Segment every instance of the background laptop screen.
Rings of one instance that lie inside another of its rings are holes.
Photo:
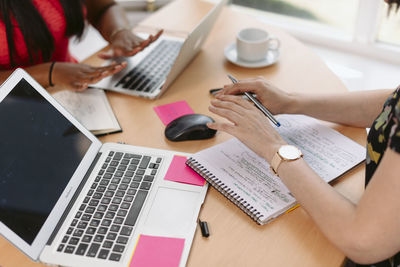
[[[0,153],[2,153],[0,157],[0,221],[6,225],[28,243],[32,244],[35,238],[91,144],[90,140],[84,135],[26,81],[22,79],[4,100],[0,104]]]

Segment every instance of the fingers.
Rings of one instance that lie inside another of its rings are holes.
[[[139,46],[141,45],[137,46],[137,44],[134,45],[130,44],[132,45],[127,45],[115,47],[105,52],[100,53],[98,56],[98,57],[102,59],[107,60],[119,57],[127,57],[132,56],[141,51],[143,49]]]
[[[251,78],[243,80],[240,80],[238,83],[225,85],[223,90],[221,90],[220,94],[233,95],[235,95],[240,94],[246,92],[251,92],[255,93],[261,89],[264,85],[264,80],[261,76],[257,78]]]
[[[120,71],[127,66],[127,62],[117,63],[113,63],[107,66],[97,67],[93,67],[89,65],[78,63],[71,63],[59,62],[55,67],[53,71],[53,80],[56,84],[74,91],[80,91],[84,90],[91,84],[97,83],[102,79],[106,77],[114,74]]]
[[[251,109],[255,106],[253,104],[249,103],[250,102],[246,100],[241,97],[237,96],[227,95],[220,94],[222,95],[217,95],[216,97],[218,100],[230,102],[235,104],[247,110]],[[232,103],[231,105],[233,105]]]
[[[219,105],[216,103],[211,103],[211,106],[209,106],[209,110],[213,113],[222,117],[228,120],[234,124],[236,125],[239,120],[240,122],[241,116],[241,115],[227,108],[225,108],[221,105]]]
[[[100,67],[90,67],[90,69],[85,72],[84,76],[80,79],[80,83],[82,83],[93,84],[98,82],[104,78],[108,76],[112,75],[120,71],[127,66],[127,62],[123,62],[121,63],[113,63],[108,66]]]
[[[110,57],[107,59],[110,59],[123,56],[124,57],[129,57],[133,56],[143,50],[143,48],[139,46],[136,47],[132,49],[126,49],[114,48],[113,52],[115,53]]]
[[[214,123],[207,123],[207,128],[208,126],[211,130],[212,129],[219,131],[222,131],[232,135],[235,135],[236,129],[234,125],[233,124],[217,122],[212,122]]]
[[[226,95],[228,96],[219,96],[216,100],[212,100],[209,109],[212,112],[228,120],[236,125],[242,124],[246,121],[246,117],[253,116],[248,113],[251,112],[257,114],[258,110],[251,104],[245,100],[240,97]]]
[[[225,95],[219,95],[216,100],[212,100],[209,109],[211,112],[222,117],[226,119],[232,123],[223,123],[219,122],[211,123],[207,126],[213,129],[226,132],[235,136],[240,135],[240,131],[243,131],[243,129],[248,129],[249,125],[252,124],[254,129],[258,129],[260,126],[253,126],[258,124],[259,121],[263,121],[263,116],[261,112],[252,104],[241,97],[237,96]]]
[[[122,57],[122,56],[126,57],[130,57],[135,55],[141,51],[150,44],[153,37],[151,35],[149,38],[145,40],[138,44],[133,45],[129,45],[129,47],[125,46],[121,47],[122,46],[116,47],[115,47],[106,52],[101,53],[97,56],[100,58],[106,60],[112,59],[118,57]]]
[[[129,43],[131,44],[118,45],[107,51],[99,54],[98,57],[102,59],[107,60],[119,57],[129,57],[134,55],[141,51],[143,49],[140,45],[140,43],[133,43],[135,44]]]
[[[115,50],[111,49],[105,52],[100,53],[98,56],[100,58],[106,60],[116,57],[114,55],[114,51]]]
[[[147,41],[149,41],[149,43],[147,45],[154,42],[162,35],[163,31],[163,29],[159,30],[156,34],[157,35],[152,35],[152,34],[147,38],[149,39],[147,39],[141,43],[141,46],[143,46],[143,43]]]
[[[88,86],[88,84],[83,82],[84,83],[80,82],[73,82],[72,85],[72,90],[75,91],[80,92],[86,90]]]
[[[163,33],[163,29],[159,30],[155,36],[152,36],[152,42],[156,41]]]
[[[129,32],[130,36],[125,36],[126,39],[115,41],[114,46],[111,50],[100,54],[98,56],[103,59],[109,59],[122,56],[126,57],[130,57],[135,55],[143,50],[158,39],[162,34],[164,30],[160,30],[154,35],[149,35],[148,39],[143,40],[143,39]]]
[[[138,53],[145,49],[147,47],[152,43],[157,40],[162,33],[162,30],[160,30],[155,36],[151,35],[146,39],[140,42],[140,44],[129,51],[124,52],[124,56],[130,57],[128,56],[133,56]]]
[[[89,71],[88,69],[87,72],[88,73],[95,73],[93,72],[101,73],[107,71],[112,70],[116,68],[124,68],[127,64],[127,62],[123,61],[125,62],[116,63],[118,62],[113,62],[110,64],[105,66],[97,67],[90,67]]]
[[[139,46],[140,47],[143,49],[149,45],[151,43],[153,38],[154,38],[151,34],[147,39],[141,42]]]
[[[94,84],[98,82],[104,78],[108,76],[107,72],[102,72],[104,73],[96,74],[97,75],[93,74],[85,77],[86,78],[81,79],[81,82],[89,84]]]
[[[115,71],[119,71],[126,67],[127,66],[127,62],[123,62],[119,63],[111,63],[111,64],[107,66],[97,67],[90,67],[90,69],[86,71],[86,74],[91,75],[96,75],[104,74],[109,75],[109,73],[115,73]]]
[[[123,61],[125,62],[119,63],[114,63],[108,66],[104,67],[100,67],[100,72],[104,79],[104,77],[112,75],[120,71],[126,67],[127,66],[127,62]]]
[[[255,108],[251,104],[237,96],[221,96],[223,97],[216,100],[212,100],[209,109],[211,112],[224,118],[230,122],[219,122],[207,123],[208,127],[215,130],[225,132],[231,135],[235,136],[240,139],[240,137],[243,133],[248,131],[253,132],[253,130],[248,130],[248,124],[249,120],[255,119],[253,114],[247,108]],[[242,129],[246,129],[245,131]]]

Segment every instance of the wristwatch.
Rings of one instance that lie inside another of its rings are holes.
[[[275,154],[272,159],[271,161],[270,168],[275,175],[279,176],[277,172],[280,165],[283,161],[294,161],[303,157],[303,155],[301,151],[296,147],[291,145],[284,145],[279,148],[279,149]]]

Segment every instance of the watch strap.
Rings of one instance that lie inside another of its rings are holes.
[[[275,153],[271,161],[270,166],[271,171],[277,176],[279,177],[278,173],[278,169],[282,162],[285,161],[289,161],[287,162],[294,161],[295,161],[303,157],[303,155],[300,150],[299,151],[297,147],[296,148],[299,152],[299,154],[297,158],[292,159],[288,159],[283,156],[279,153],[280,151],[280,149]]]
[[[277,171],[279,166],[283,160],[281,156],[280,156],[278,152],[276,152],[273,157],[270,164],[270,168],[274,174],[278,176]]]

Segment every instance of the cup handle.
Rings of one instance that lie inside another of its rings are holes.
[[[280,40],[276,38],[270,38],[268,41],[268,48],[271,50],[278,50],[280,47]]]

